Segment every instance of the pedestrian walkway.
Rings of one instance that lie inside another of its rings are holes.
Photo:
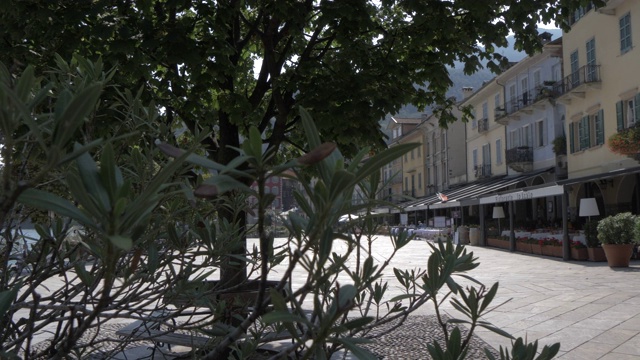
[[[476,279],[489,286],[499,281],[499,290],[493,305],[508,301],[491,313],[484,319],[516,336],[527,337],[530,342],[538,338],[540,346],[560,342],[562,347],[557,358],[565,360],[578,359],[604,359],[609,360],[640,359],[640,261],[632,260],[630,268],[608,268],[606,262],[598,263],[583,261],[565,261],[548,257],[516,253],[492,248],[468,246],[482,265],[468,273]],[[393,263],[415,265],[421,241],[417,240],[409,244],[410,249],[401,249]],[[484,329],[475,332],[479,337],[496,348],[509,345],[509,340]],[[458,316],[452,306],[447,306],[447,312],[453,316]],[[426,259],[422,259],[422,269],[426,264]]]

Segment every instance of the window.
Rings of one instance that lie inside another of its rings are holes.
[[[539,69],[533,72],[533,83],[534,81],[533,88],[535,89],[539,89],[541,86],[542,81],[541,80],[541,73]]]
[[[417,157],[420,158],[421,156],[422,149],[422,145],[419,145],[417,149]]]
[[[441,147],[441,151],[444,152],[446,151],[446,133],[443,131],[441,134],[440,139]]]
[[[569,132],[570,152],[572,153],[590,148],[596,146],[605,144],[604,123],[603,110],[599,109],[597,112],[584,116],[578,120],[569,124]]]
[[[508,144],[510,149],[520,146],[520,138],[519,133],[520,135],[520,129],[516,129],[509,132]]]
[[[477,149],[473,149],[472,154],[472,163],[474,170],[478,165],[478,153]]]
[[[488,117],[488,103],[486,102],[485,101],[482,105],[482,119],[487,119]]]
[[[522,127],[523,131],[522,132],[522,142],[523,146],[531,147],[533,144],[533,142],[532,129],[530,125],[526,125]]]
[[[415,174],[412,174],[411,177],[411,186],[412,196],[416,195],[414,194],[415,186]]]
[[[509,86],[509,96],[508,101],[509,105],[507,109],[507,113],[512,113],[518,110],[517,103],[516,86],[517,85],[513,84]]]
[[[434,166],[433,176],[434,178],[434,184],[437,186],[439,184],[438,173],[438,165]]]
[[[491,163],[491,157],[490,144],[484,144],[482,148],[483,166],[490,165]]]
[[[536,131],[536,146],[539,147],[545,146],[546,142],[545,139],[544,124],[544,120],[540,120],[542,121],[537,121],[535,125]]]
[[[422,173],[418,173],[418,189],[421,189],[422,187]]]
[[[472,109],[471,113],[472,119],[472,121],[471,126],[472,124],[472,129],[476,129],[477,127],[477,121],[475,111],[475,109]]]
[[[496,93],[494,97],[494,106],[496,109],[500,107],[501,98],[500,93]]]
[[[408,162],[408,155],[406,152],[404,155],[404,161],[405,163]]]
[[[434,131],[432,134],[432,153],[435,155],[437,152],[437,147],[435,133]]]
[[[620,45],[621,53],[623,54],[629,51],[632,46],[631,29],[630,12],[622,16],[619,21],[620,29]]]
[[[619,131],[625,128],[632,126],[640,121],[640,93],[635,95],[635,96],[625,100],[619,101],[616,105],[617,129]]]
[[[526,77],[521,79],[521,87],[522,99],[522,103],[524,106],[528,105],[531,99],[529,97],[529,91],[528,78]]]
[[[501,139],[497,139],[496,142],[496,163],[497,165],[502,164],[502,150]]]
[[[414,150],[416,149],[412,149],[411,152],[411,158],[412,160],[416,157],[415,156]]]
[[[587,41],[586,46],[587,64],[586,81],[589,82],[597,81],[596,64],[595,40],[595,38],[590,39],[592,40]]]
[[[408,177],[405,177],[405,191],[408,191],[409,188],[408,183]]]
[[[578,50],[576,50],[570,54],[571,77],[571,83],[572,87],[576,87],[579,85],[580,81],[579,67]]]
[[[590,131],[589,116],[584,116],[578,123],[578,133],[579,145],[581,151],[590,147]]]
[[[604,132],[604,126],[603,109],[600,109],[597,113],[593,115],[594,121],[593,120],[594,125],[595,139],[595,144],[593,145],[601,145],[605,143]]]

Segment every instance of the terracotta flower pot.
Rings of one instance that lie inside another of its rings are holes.
[[[602,244],[607,260],[609,267],[629,267],[630,259],[633,254],[634,244]]]

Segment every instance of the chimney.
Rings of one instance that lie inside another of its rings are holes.
[[[538,36],[542,44],[545,44],[551,41],[553,35],[550,33],[546,31],[544,32],[539,34]]]
[[[463,87],[462,90],[463,95],[463,99],[469,98],[468,97],[472,94],[473,94],[473,87]]]

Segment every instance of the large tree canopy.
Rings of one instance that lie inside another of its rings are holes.
[[[163,121],[170,124],[184,122],[191,131],[201,128],[216,129],[206,145],[213,158],[225,164],[236,155],[227,145],[236,146],[250,125],[256,125],[268,135],[267,142],[274,147],[288,141],[296,142],[297,105],[310,109],[323,138],[337,142],[346,153],[364,145],[379,145],[383,137],[378,122],[388,114],[397,112],[402,105],[411,103],[422,109],[425,105],[438,104],[443,114],[443,124],[453,118],[445,116],[452,103],[444,94],[451,85],[447,70],[455,62],[463,63],[467,73],[474,72],[485,59],[495,70],[503,59],[492,51],[495,46],[504,46],[510,30],[515,33],[517,47],[531,52],[540,46],[536,24],[540,21],[560,23],[581,0],[480,1],[474,0],[384,0],[380,1],[348,0],[197,1],[193,0],[6,0],[0,8],[0,60],[18,70],[29,63],[45,69],[52,64],[56,53],[68,60],[74,52],[91,59],[100,56],[106,65],[119,68],[114,81],[134,91],[143,88],[145,99],[155,101],[165,114]],[[253,70],[258,59],[262,62],[255,75]]]

